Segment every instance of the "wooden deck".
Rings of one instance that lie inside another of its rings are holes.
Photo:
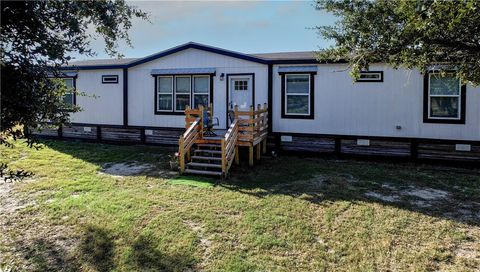
[[[203,166],[206,168],[215,168],[219,165],[191,161],[192,157],[189,155],[193,152],[206,152],[206,150],[199,149],[195,149],[195,146],[204,145],[209,145],[213,148],[218,148],[221,155],[221,174],[224,178],[228,173],[233,161],[239,164],[238,150],[240,146],[249,148],[249,165],[254,166],[254,150],[256,147],[256,158],[260,159],[262,153],[266,154],[268,129],[268,109],[266,103],[263,108],[259,104],[256,111],[252,105],[249,111],[239,111],[236,106],[233,112],[234,119],[227,130],[214,130],[215,135],[206,136],[203,117],[206,111],[210,117],[214,116],[212,107],[208,108],[190,109],[188,106],[185,112],[186,132],[180,136],[179,143],[179,152],[180,172],[202,173],[197,169],[186,170],[186,166]],[[203,171],[207,174],[212,174],[212,171]],[[197,156],[197,158],[206,158],[201,156]]]

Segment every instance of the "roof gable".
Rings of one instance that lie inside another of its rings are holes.
[[[128,68],[145,63],[185,50],[192,48],[231,57],[245,60],[258,63],[264,64],[268,64],[270,62],[267,60],[259,57],[236,52],[214,47],[204,45],[192,42],[190,42],[185,44],[165,50],[143,58],[117,60],[113,61],[109,60],[100,64],[101,61],[82,61],[76,62],[61,68],[65,70],[82,69],[86,70],[101,69],[119,69]]]
[[[192,42],[190,42],[164,51],[133,61],[128,64],[128,67],[139,65],[150,61],[170,55],[187,49],[191,49],[191,48],[205,51],[227,56],[245,60],[263,64],[267,64],[269,62],[262,58],[236,52],[214,47],[204,45]]]

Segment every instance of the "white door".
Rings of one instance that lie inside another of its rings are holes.
[[[229,93],[228,110],[233,110],[234,106],[238,105],[239,110],[248,110],[252,104],[253,96],[252,87],[253,81],[251,75],[243,75],[241,76],[233,76],[229,77]]]

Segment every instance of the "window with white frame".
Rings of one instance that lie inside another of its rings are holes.
[[[74,105],[75,103],[75,99],[74,88],[75,90],[74,82],[74,78],[62,78],[63,81],[67,89],[67,90],[64,96],[63,97],[63,102],[66,104],[70,105]]]
[[[310,101],[311,97],[310,90],[310,74],[285,74],[285,97],[284,101],[285,105],[285,115],[296,115],[300,116],[304,115],[306,116],[310,115]]]
[[[190,105],[191,85],[191,81],[190,83],[191,77],[189,76],[176,76],[175,79],[175,111],[178,112],[183,112],[186,108],[187,105]]]
[[[173,110],[173,76],[159,76],[157,79],[157,111],[167,111],[169,112]]]
[[[210,75],[158,75],[157,77],[156,98],[156,113],[159,114],[169,114],[167,113],[179,114],[183,113],[187,105],[197,108],[202,104],[206,108],[209,104],[211,99],[210,94],[211,90]]]
[[[453,74],[449,74],[442,76],[438,73],[429,73],[428,94],[428,115],[429,119],[446,119],[459,120],[461,117],[461,84],[459,79]]]
[[[201,105],[205,107],[208,107],[210,99],[209,97],[210,83],[209,76],[193,76],[193,104],[194,108],[198,108]]]

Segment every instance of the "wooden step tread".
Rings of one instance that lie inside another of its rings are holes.
[[[191,162],[187,163],[187,166],[199,167],[214,168],[221,168],[223,167],[219,164],[200,163],[198,162]]]
[[[205,160],[216,160],[221,161],[222,158],[220,157],[216,157],[200,156],[193,156],[190,158],[194,159]]]
[[[221,145],[219,144],[197,144],[198,147],[202,147],[217,148],[221,148]]]
[[[203,152],[204,153],[219,154],[223,153],[222,152],[217,150],[210,150],[198,149],[193,152],[199,153]]]
[[[216,171],[209,171],[201,170],[189,169],[185,169],[185,173],[195,174],[206,175],[210,175],[221,176],[222,174],[222,172]]]

